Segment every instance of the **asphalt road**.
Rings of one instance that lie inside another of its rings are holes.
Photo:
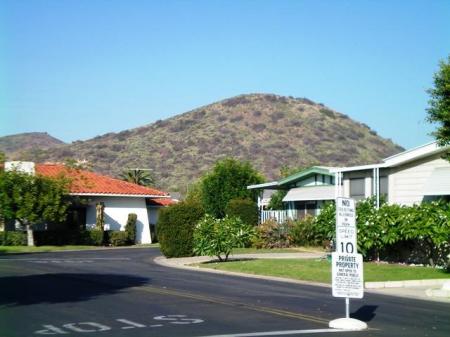
[[[173,336],[212,336],[223,335],[231,337],[312,335],[317,336],[450,336],[450,304],[367,294],[364,299],[351,301],[352,316],[367,322],[370,329],[362,332],[335,331],[328,328],[328,321],[344,316],[344,300],[331,297],[331,290],[327,288],[206,273],[168,268],[157,265],[152,260],[159,255],[159,250],[151,248],[55,253],[25,254],[9,256],[0,256],[0,337],[63,336],[128,336],[132,337]]]

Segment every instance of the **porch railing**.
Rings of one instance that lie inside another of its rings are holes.
[[[298,211],[294,209],[295,210],[264,210],[260,211],[260,223],[262,223],[270,219],[277,221],[277,223],[283,223],[287,220],[294,220],[298,218]]]

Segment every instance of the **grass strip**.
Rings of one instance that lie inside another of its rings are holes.
[[[307,259],[256,259],[254,260],[246,260],[223,262],[204,263],[199,265],[199,267],[252,274],[272,276],[324,283],[331,283],[331,263],[325,260]],[[428,267],[411,266],[381,263],[364,262],[364,282],[370,282],[393,281],[428,279],[450,278],[450,274],[444,270]]]

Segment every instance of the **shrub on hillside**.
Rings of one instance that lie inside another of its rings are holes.
[[[170,206],[161,210],[157,225],[157,234],[160,245],[161,252],[167,257],[174,257],[193,256],[193,235],[195,226],[204,215],[203,207],[198,202],[188,202],[184,201]]]
[[[238,218],[234,217],[226,217],[222,219],[217,219],[207,214],[196,226],[194,232],[194,250],[195,254],[200,255],[216,256],[221,261],[226,261],[233,248],[238,248],[247,247],[250,243],[255,233],[253,226],[246,224]]]
[[[237,217],[241,219],[243,223],[252,226],[256,226],[258,223],[258,211],[257,204],[253,201],[249,199],[232,199],[228,204],[225,212],[228,217]]]
[[[133,213],[129,213],[128,216],[127,222],[125,226],[125,232],[127,235],[129,245],[130,244],[135,244],[136,236],[136,229],[137,215]]]

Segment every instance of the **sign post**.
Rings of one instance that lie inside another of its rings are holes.
[[[360,330],[367,329],[367,323],[350,318],[350,298],[363,298],[364,289],[363,284],[363,260],[362,255],[357,253],[356,244],[356,221],[355,202],[353,199],[337,197],[336,202],[336,251],[332,253],[332,295],[335,297],[341,297],[345,298],[345,318],[341,318],[330,321],[329,326],[332,328],[352,330]]]

